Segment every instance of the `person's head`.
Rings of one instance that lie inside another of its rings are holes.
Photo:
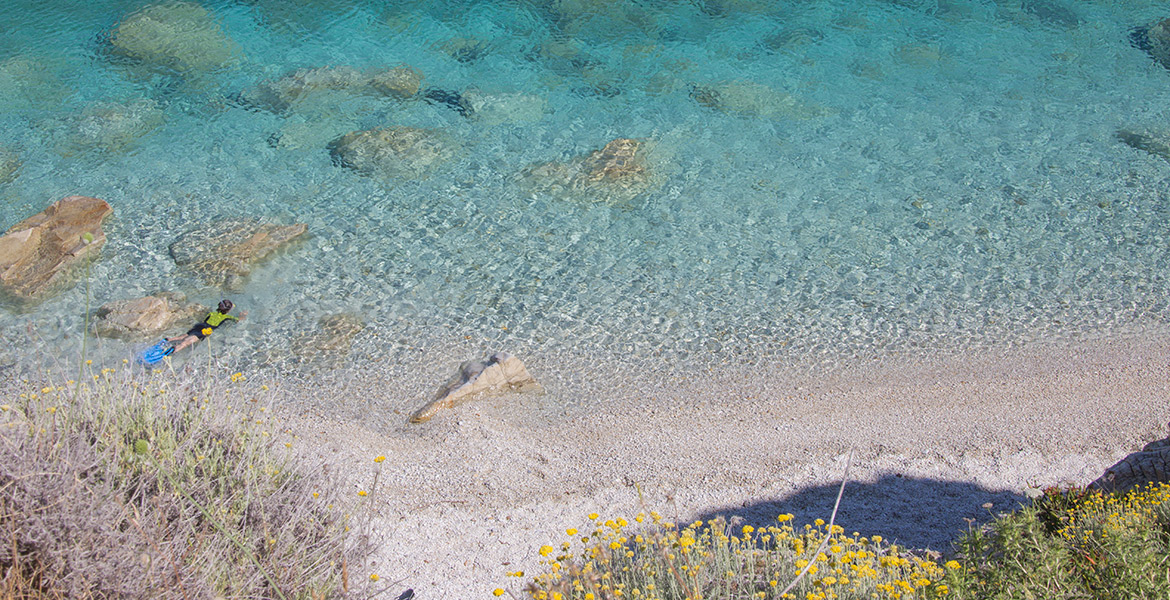
[[[228,313],[232,309],[234,305],[230,300],[224,299],[219,303],[218,307],[218,311],[222,313]]]

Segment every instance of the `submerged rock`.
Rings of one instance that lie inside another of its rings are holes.
[[[1151,483],[1170,483],[1170,437],[1147,444],[1141,451],[1131,454],[1107,469],[1102,476],[1089,485],[1107,492],[1124,492]]]
[[[469,361],[462,364],[457,374],[441,388],[433,400],[413,414],[410,419],[410,423],[421,423],[429,420],[440,411],[476,397],[486,395],[497,395],[515,391],[524,392],[539,389],[539,385],[519,359],[507,353],[496,353],[486,360]]]
[[[170,247],[171,254],[178,265],[188,267],[203,279],[207,284],[238,291],[244,278],[250,274],[253,265],[271,254],[284,247],[307,231],[307,226],[303,224],[284,226],[252,220],[224,220],[214,222],[205,228],[197,229],[180,236]]]
[[[782,91],[758,83],[737,81],[704,86],[696,85],[692,87],[691,97],[704,106],[725,112],[748,116],[776,119],[809,119],[831,115],[831,110]]]
[[[43,211],[18,223],[0,238],[0,289],[10,296],[21,301],[40,300],[62,289],[72,282],[80,265],[96,256],[105,240],[101,225],[113,209],[104,201],[96,198],[80,196],[69,196],[52,204]]]
[[[127,16],[111,33],[110,42],[115,52],[139,61],[180,71],[203,71],[223,67],[235,60],[239,54],[238,46],[225,34],[214,16],[199,4],[177,0],[170,0],[147,6]]]
[[[317,321],[318,329],[314,331],[306,331],[301,333],[292,340],[292,351],[300,362],[313,363],[335,364],[346,357],[351,349],[353,338],[365,328],[364,322],[357,316],[343,313],[323,316]]]
[[[1135,28],[1130,34],[1130,40],[1135,46],[1144,51],[1165,68],[1170,70],[1170,19],[1164,19],[1148,26]]]
[[[628,202],[637,196],[661,185],[662,179],[651,166],[651,144],[636,139],[618,138],[606,144],[602,149],[566,162],[552,162],[531,166],[520,175],[535,192],[574,197],[591,201],[619,204]]]
[[[335,163],[367,175],[384,178],[422,178],[455,155],[454,148],[441,133],[432,130],[403,127],[388,127],[369,130],[350,132],[335,140],[328,146]]]
[[[0,148],[0,184],[9,183],[16,179],[22,163],[19,157],[15,152],[6,149]]]
[[[1162,158],[1170,162],[1170,136],[1138,132],[1127,130],[1120,130],[1116,133],[1118,140],[1134,148]]]
[[[1071,8],[1055,0],[1023,0],[1021,7],[1027,13],[1032,15],[1046,25],[1057,27],[1072,28],[1081,25],[1082,19]]]
[[[60,102],[72,92],[56,74],[58,71],[53,64],[41,59],[21,56],[16,56],[0,62],[0,111],[38,109]]]
[[[188,321],[192,322],[206,315],[206,307],[196,303],[188,303],[182,294],[164,292],[146,297],[113,301],[102,305],[96,312],[93,330],[99,336],[131,340],[143,340],[159,336],[176,325]]]
[[[423,97],[428,103],[446,106],[464,116],[469,116],[470,107],[459,92],[434,88],[424,91]]]
[[[127,104],[101,104],[87,110],[70,126],[68,135],[64,143],[64,152],[81,151],[95,149],[110,152],[122,151],[141,138],[163,125],[165,120],[164,113],[152,99],[141,99]]]
[[[541,96],[519,92],[511,93],[487,93],[472,88],[462,95],[472,117],[485,125],[514,124],[540,121],[547,113],[547,101]]]
[[[324,92],[343,92],[349,94],[362,94],[386,96],[396,98],[409,98],[417,94],[422,80],[422,74],[410,67],[399,67],[368,73],[346,66],[336,66],[301,69],[275,80],[263,83],[242,93],[241,97],[244,102],[272,112],[282,112],[290,109],[298,102],[312,95]]]

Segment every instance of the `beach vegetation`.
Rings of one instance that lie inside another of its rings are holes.
[[[997,516],[990,524],[972,529],[957,542],[949,557],[927,550],[911,550],[889,542],[879,535],[863,536],[822,520],[801,526],[792,525],[793,515],[783,514],[770,526],[736,525],[723,518],[676,525],[655,512],[637,514],[633,523],[590,515],[592,526],[587,529],[568,528],[565,541],[540,547],[540,571],[526,579],[521,571],[507,574],[522,581],[523,594],[534,600],[616,600],[784,599],[805,600],[852,599],[1118,599],[1170,599],[1170,485],[1163,482],[1118,495],[1083,489],[1048,489],[1032,504]],[[510,591],[498,587],[493,593],[498,596]]]
[[[0,597],[28,599],[133,597],[146,598],[334,598],[368,589],[378,578],[365,575],[361,567],[370,550],[365,537],[350,532],[358,500],[297,452],[291,431],[281,429],[264,401],[236,375],[220,384],[187,381],[175,374],[130,368],[97,370],[88,362],[79,380],[56,384],[8,383],[0,399]]]

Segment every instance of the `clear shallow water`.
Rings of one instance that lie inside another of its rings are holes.
[[[0,223],[11,225],[67,194],[97,195],[114,205],[103,258],[92,266],[92,304],[170,289],[213,304],[222,294],[175,265],[167,247],[181,234],[219,218],[242,216],[309,225],[310,238],[256,268],[242,291],[228,294],[251,313],[246,325],[216,341],[244,366],[275,366],[283,374],[313,367],[291,360],[295,338],[324,314],[358,313],[368,326],[355,340],[351,366],[465,347],[507,349],[522,355],[606,356],[631,364],[766,363],[810,356],[830,361],[918,348],[974,348],[1166,320],[1168,281],[1166,161],[1117,142],[1117,129],[1170,130],[1170,73],[1128,42],[1129,29],[1170,15],[1170,5],[1156,2],[777,2],[608,2],[402,3],[253,0],[204,2],[237,54],[224,68],[175,71],[121,58],[110,50],[110,31],[146,3],[129,1],[41,2],[14,0],[0,7],[0,141],[24,162],[15,181],[0,186]],[[423,87],[471,95],[528,94],[522,107],[467,116],[445,104],[334,91],[315,93],[280,113],[240,101],[250,89],[301,68],[346,66],[373,70],[404,64],[424,74]],[[456,151],[426,177],[370,177],[334,164],[326,145],[344,132],[391,125],[440,130]],[[521,174],[533,165],[588,155],[615,138],[638,138],[651,147],[650,182],[639,194],[608,203],[600,193],[560,194]],[[80,285],[26,312],[0,312],[5,341],[16,355],[28,332],[50,344],[75,343],[84,323],[85,287]],[[133,110],[111,142],[110,110]],[[129,346],[105,341],[101,351],[121,357]]]

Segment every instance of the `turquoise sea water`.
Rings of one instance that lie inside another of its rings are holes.
[[[360,366],[463,343],[530,356],[564,354],[657,364],[762,363],[812,356],[828,361],[920,348],[971,348],[1166,321],[1170,258],[1166,160],[1118,142],[1117,131],[1170,132],[1170,72],[1129,42],[1130,30],[1170,16],[1170,3],[1053,0],[691,1],[376,2],[357,0],[222,0],[201,2],[216,35],[209,45],[184,47],[188,57],[227,54],[216,66],[160,64],[119,53],[110,40],[145,3],[137,0],[8,0],[0,8],[0,143],[23,163],[12,182],[0,185],[0,223],[7,227],[69,194],[97,196],[114,205],[106,247],[91,271],[91,305],[168,289],[211,304],[226,294],[251,313],[245,325],[214,339],[240,366],[294,373],[314,366],[295,360],[297,336],[317,329],[320,315],[354,313],[366,324],[344,365]],[[174,262],[168,247],[180,235],[215,220],[239,216],[308,226],[309,238],[257,266],[241,290],[227,293],[206,285]],[[450,152],[437,164],[406,174],[366,174],[335,164],[327,146],[345,132],[388,126],[422,127],[441,136]],[[404,64],[424,75],[419,96],[401,100],[355,89],[306,92],[285,111],[250,101],[249,91],[301,69],[350,67],[371,72]],[[631,191],[553,186],[531,167],[585,157],[618,137],[637,139],[648,158]],[[84,324],[85,286],[79,285],[27,311],[0,311],[0,330],[12,355],[30,338],[73,347]],[[96,352],[123,357],[133,346],[107,340]]]

